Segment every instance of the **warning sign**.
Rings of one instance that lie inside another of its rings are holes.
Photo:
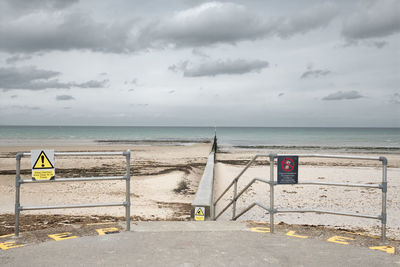
[[[47,180],[54,179],[55,175],[54,154],[54,150],[33,150],[31,151],[32,173],[32,179],[35,180]]]
[[[204,221],[205,219],[205,208],[203,207],[195,207],[195,213],[194,215],[195,221]]]
[[[298,182],[298,156],[279,156],[278,159],[278,184],[297,184]]]

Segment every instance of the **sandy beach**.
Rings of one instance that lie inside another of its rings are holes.
[[[189,220],[191,204],[202,174],[211,147],[211,143],[186,144],[182,145],[162,143],[142,144],[123,144],[114,144],[57,145],[53,144],[45,145],[59,151],[122,151],[128,149],[132,150],[131,167],[132,174],[131,189],[131,215],[134,220]],[[275,197],[275,206],[283,208],[314,208],[379,215],[381,210],[381,191],[376,189],[299,185],[276,186]],[[109,182],[86,182],[22,185],[21,201],[22,205],[43,205],[75,203],[93,203],[115,201],[123,201],[125,194],[125,186],[123,180]],[[309,159],[300,159],[299,179],[335,182],[368,183],[381,183],[381,162],[331,159]],[[74,177],[85,176],[120,175],[124,173],[125,157],[81,157],[56,157],[56,176],[61,177]],[[380,222],[376,220],[329,215],[310,214],[278,214],[275,218],[276,223],[317,225],[356,230],[361,229],[373,234],[380,234]],[[215,186],[214,195],[218,196],[256,153],[299,153],[299,151],[270,151],[255,149],[223,149],[217,155]],[[43,146],[10,146],[0,147],[0,215],[13,214],[15,193],[15,152],[26,152]],[[388,198],[387,203],[388,223],[388,237],[400,239],[400,197],[397,193],[400,185],[400,154],[388,154],[389,165],[388,172]],[[87,216],[104,215],[119,217],[124,216],[124,208],[120,207],[95,208],[34,211],[29,212],[25,211],[21,214],[42,214],[83,215]],[[261,202],[268,206],[269,202],[269,186],[257,182],[240,199],[237,206],[238,212],[255,201]],[[269,178],[269,169],[265,159],[261,159],[242,176],[239,185],[239,191],[254,177]],[[269,215],[260,209],[256,208],[239,219],[269,222]],[[30,158],[23,158],[21,167],[23,179],[30,179]],[[217,207],[217,213],[232,195],[232,190]],[[231,210],[221,216],[220,220],[230,220]],[[183,180],[187,188],[178,188]]]
[[[189,220],[190,207],[212,144],[207,144],[181,145],[151,145],[145,146],[113,145],[59,146],[50,146],[57,151],[123,151],[127,149],[131,149],[131,203],[131,215],[138,220]],[[21,205],[43,205],[74,203],[95,203],[124,201],[125,195],[125,181],[107,181],[103,182],[86,182],[21,185]],[[111,175],[123,175],[125,171],[125,157],[84,157],[56,157],[56,177],[85,177]],[[15,154],[19,151],[29,151],[36,147],[15,147],[9,146],[0,148],[0,214],[13,213],[15,194]],[[124,216],[124,207],[105,207],[103,208],[69,209],[61,210],[27,211],[22,214],[42,214],[101,215]],[[21,176],[25,179],[30,179],[31,157],[22,159],[21,166]],[[188,188],[180,191],[175,190],[181,181],[185,181]]]
[[[321,209],[373,215],[380,215],[382,204],[381,199],[382,191],[378,189],[350,187],[341,187],[317,185],[282,185],[275,187],[275,208],[294,209]],[[379,184],[382,179],[382,173],[381,162],[377,161],[310,158],[299,158],[299,180],[313,181],[336,182],[370,184]],[[362,230],[375,235],[380,235],[381,227],[380,221],[372,219],[312,213],[293,213],[289,214],[275,214],[275,223],[279,223],[317,225],[355,230]],[[303,153],[300,151],[281,151],[277,150],[269,152],[262,150],[236,150],[235,153],[221,153],[217,156],[218,160],[216,171],[215,195],[219,196],[237,174],[238,175],[245,165],[255,154],[275,153]],[[400,239],[400,198],[398,192],[400,184],[400,155],[394,154],[387,154],[388,162],[387,226],[387,236]],[[237,203],[237,214],[255,201],[262,203],[269,207],[269,185],[257,182],[244,193]],[[243,174],[238,183],[238,193],[243,188],[255,177],[269,179],[269,166],[266,157],[258,161]],[[269,221],[269,216],[260,208],[256,207],[242,216],[239,220]],[[233,195],[232,189],[217,206],[217,212],[226,205]],[[363,156],[382,156],[382,154],[363,153],[339,153],[341,154]],[[232,215],[231,207],[219,219],[228,221]],[[319,154],[340,154],[334,152],[314,151]],[[306,151],[305,153],[314,153],[312,151]],[[275,176],[276,174],[276,161],[275,163]]]

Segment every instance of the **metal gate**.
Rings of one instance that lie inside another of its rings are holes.
[[[28,210],[60,209],[73,208],[103,207],[108,206],[125,206],[126,230],[130,232],[130,158],[131,154],[130,149],[122,152],[55,152],[54,156],[125,156],[126,160],[126,174],[123,176],[114,176],[92,177],[62,178],[56,178],[53,180],[25,180],[20,178],[21,158],[25,156],[31,156],[31,153],[17,153],[16,158],[16,186],[15,209],[15,236],[19,236],[19,216],[21,211]],[[106,181],[109,180],[126,180],[126,200],[123,202],[95,203],[85,204],[78,204],[43,206],[20,206],[20,188],[22,184],[39,184],[44,183],[67,182],[92,181]]]
[[[381,220],[381,238],[384,243],[386,239],[386,225],[387,217],[386,210],[387,188],[387,159],[384,157],[367,157],[359,156],[337,155],[307,154],[301,154],[297,155],[291,154],[258,154],[251,159],[251,160],[239,174],[216,200],[213,204],[214,206],[214,212],[213,217],[215,221],[217,219],[233,204],[232,213],[232,220],[235,220],[251,209],[255,206],[258,206],[267,211],[270,215],[270,232],[274,233],[274,214],[281,213],[306,213],[310,212],[331,214],[338,215],[359,217],[373,219]],[[278,185],[281,186],[284,184],[278,184],[274,178],[274,159],[281,156],[294,156],[310,158],[326,158],[349,159],[381,161],[382,163],[382,182],[379,184],[365,184],[343,183],[336,183],[312,181],[304,181],[298,182],[298,184],[305,185],[317,185],[338,186],[351,187],[374,188],[382,190],[382,207],[380,215],[374,215],[335,211],[315,209],[276,209],[274,206],[274,187]],[[267,207],[260,203],[254,202],[238,214],[236,216],[236,203],[239,197],[256,181],[258,181],[269,184],[270,188],[270,206]],[[256,159],[262,157],[269,157],[270,163],[270,180],[255,178],[249,183],[238,193],[237,188],[238,180],[249,167],[254,163]],[[232,186],[234,186],[232,200],[215,216],[216,205]]]

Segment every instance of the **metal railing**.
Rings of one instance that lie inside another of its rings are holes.
[[[19,236],[19,216],[21,211],[28,210],[60,209],[73,208],[103,207],[110,206],[125,206],[126,230],[130,232],[130,159],[131,153],[129,149],[123,152],[54,152],[55,156],[125,156],[126,160],[126,174],[122,176],[85,177],[71,178],[56,178],[52,180],[27,180],[21,179],[21,158],[25,156],[31,156],[31,153],[17,153],[16,158],[16,186],[15,209],[15,236]],[[66,182],[91,181],[106,181],[109,180],[126,180],[126,200],[123,202],[117,202],[82,204],[59,205],[45,206],[20,206],[20,188],[22,184],[39,184],[43,183]]]
[[[297,212],[302,213],[306,213],[310,212],[331,214],[338,215],[359,217],[380,220],[382,225],[381,228],[381,238],[384,243],[386,239],[386,225],[387,217],[386,210],[387,188],[387,159],[384,157],[368,157],[358,156],[336,155],[308,154],[302,154],[296,155],[290,154],[258,154],[252,158],[242,171],[232,181],[220,196],[216,200],[213,204],[214,205],[213,209],[214,211],[213,216],[214,220],[218,219],[230,206],[233,206],[232,211],[232,220],[236,220],[252,208],[256,206],[260,207],[265,210],[270,214],[270,232],[274,233],[274,214],[279,213],[293,213]],[[276,209],[274,206],[274,187],[282,184],[278,184],[274,179],[274,159],[280,156],[288,156],[328,158],[348,159],[369,160],[377,160],[382,162],[382,182],[379,184],[365,184],[343,183],[320,182],[316,181],[304,181],[298,182],[298,184],[305,185],[317,185],[338,186],[357,187],[382,189],[382,209],[380,215],[372,215],[355,213],[334,211],[315,209]],[[238,214],[236,216],[236,203],[239,197],[256,181],[258,181],[269,184],[270,188],[270,204],[269,208],[258,202],[254,202]],[[262,157],[269,157],[270,163],[270,180],[255,178],[248,183],[238,194],[237,191],[238,180],[249,167],[254,163],[256,159]],[[216,216],[215,213],[217,204],[233,185],[234,186],[232,199]]]

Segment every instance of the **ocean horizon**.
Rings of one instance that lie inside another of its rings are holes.
[[[164,126],[0,126],[0,145],[5,146],[16,145],[45,144],[49,142],[65,144],[69,143],[78,144],[106,143],[111,144],[116,143],[120,144],[129,143],[141,144],[155,142],[186,144],[202,142],[210,142],[213,138],[216,130],[219,145],[224,147],[271,149],[285,148],[290,149],[316,149],[333,150],[337,149],[372,151],[381,152],[400,153],[400,128],[322,127],[222,127]]]

